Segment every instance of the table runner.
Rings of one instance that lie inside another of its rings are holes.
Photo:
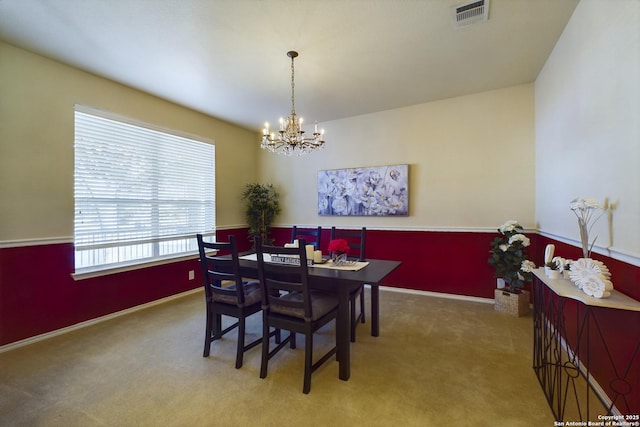
[[[316,268],[324,268],[340,270],[354,271],[358,271],[367,266],[370,262],[360,262],[358,261],[350,262],[346,265],[341,265],[337,266],[333,264],[332,260],[328,260],[325,264],[315,264],[311,267]],[[240,256],[240,259],[244,259],[248,260],[257,261],[257,254],[255,253],[246,255]],[[264,254],[264,262],[271,262],[271,258],[270,254]]]

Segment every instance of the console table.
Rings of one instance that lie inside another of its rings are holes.
[[[561,421],[597,421],[599,416],[613,415],[636,416],[640,413],[640,302],[614,290],[610,297],[601,299],[588,296],[567,279],[549,279],[542,268],[534,271],[533,292],[534,326],[533,367],[556,420]]]

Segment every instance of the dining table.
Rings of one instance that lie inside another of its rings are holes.
[[[369,259],[363,262],[353,263],[353,269],[348,266],[337,266],[332,268],[331,264],[308,266],[309,286],[314,289],[335,294],[338,298],[338,314],[336,324],[337,358],[339,365],[339,379],[347,381],[350,377],[350,335],[351,331],[350,324],[350,294],[364,284],[369,285],[371,289],[371,336],[379,336],[379,287],[386,278],[401,265],[401,261]],[[248,278],[258,278],[258,265],[255,253],[245,253],[240,256],[239,262],[241,275]]]

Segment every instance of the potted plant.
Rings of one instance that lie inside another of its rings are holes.
[[[269,238],[270,229],[275,217],[281,210],[279,203],[279,194],[272,184],[267,184],[251,183],[246,185],[241,198],[246,201],[245,209],[245,213],[249,228],[249,239],[255,243],[255,236],[260,236],[263,242],[267,244],[273,244],[273,239]]]
[[[526,248],[530,245],[530,240],[521,232],[523,228],[516,220],[510,220],[501,225],[497,231],[501,234],[491,242],[490,255],[488,263],[495,268],[494,277],[503,279],[505,283],[505,289],[495,289],[496,305],[496,310],[509,312],[510,314],[518,316],[528,312],[529,302],[529,293],[524,290],[525,283],[532,281],[532,272],[536,265],[527,258]]]
[[[347,259],[347,255],[350,249],[348,242],[344,239],[334,239],[329,242],[328,249],[331,255],[334,265],[340,265],[344,264]]]
[[[550,261],[545,264],[545,273],[549,278],[554,279],[558,279],[562,273],[562,268],[558,262],[557,257],[554,257],[554,259]]]

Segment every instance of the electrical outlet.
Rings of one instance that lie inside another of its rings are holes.
[[[188,279],[190,280],[194,280],[195,276],[195,274],[194,270],[190,270],[188,273]]]

